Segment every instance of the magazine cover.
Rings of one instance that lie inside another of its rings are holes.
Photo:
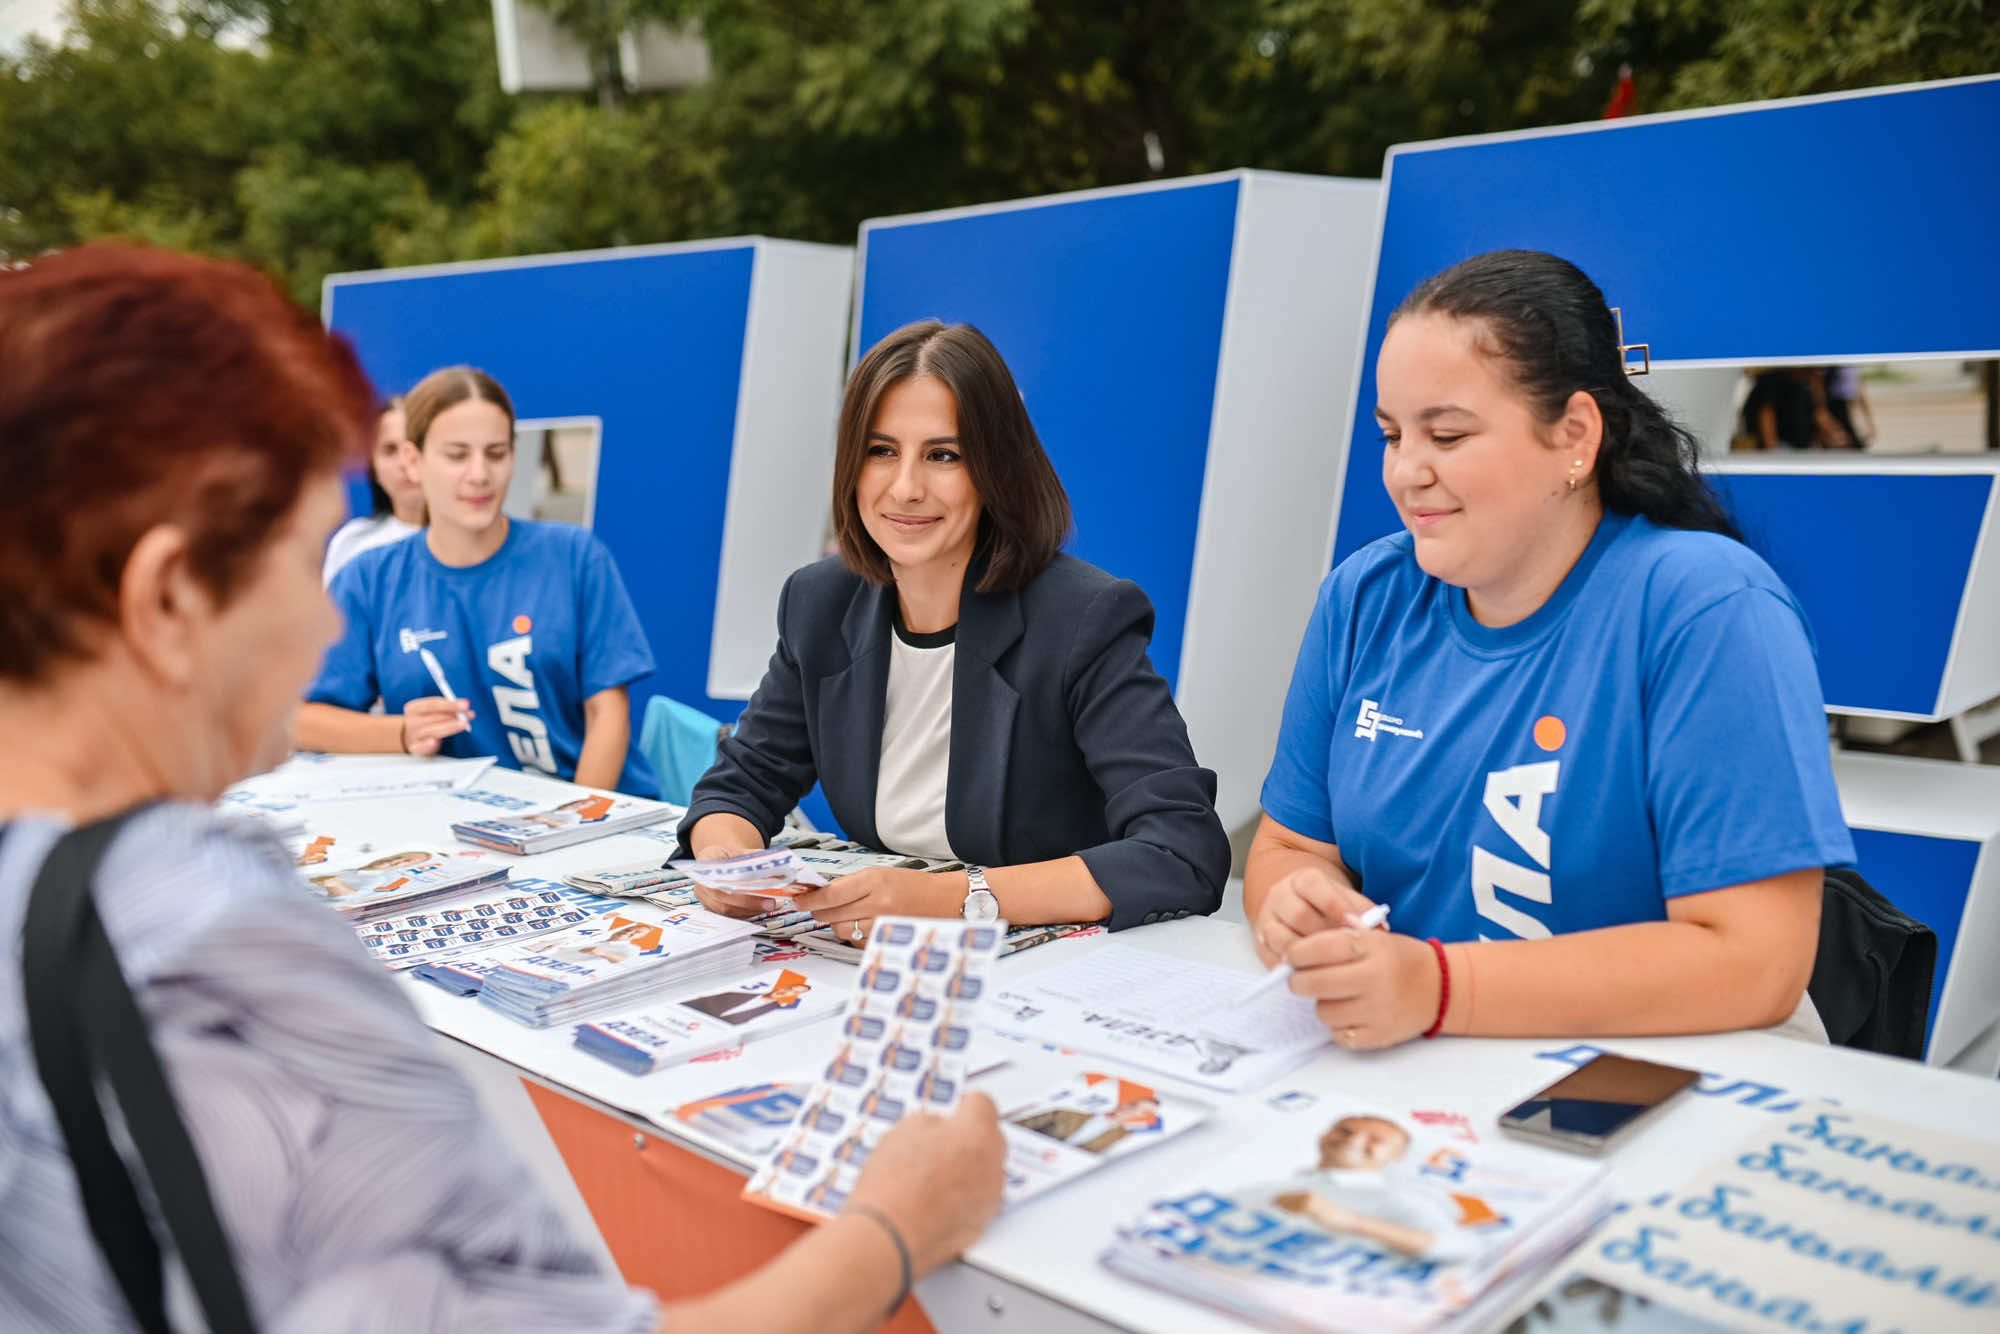
[[[948,1113],[957,1106],[968,1072],[968,1051],[1005,924],[889,917],[878,920],[837,1032],[835,1051],[797,1118],[746,1185],[744,1198],[796,1216],[814,1219],[838,1213],[874,1146],[894,1123],[914,1109]]]
[[[610,1016],[576,1027],[575,1046],[638,1076],[836,1014],[845,998],[822,986],[815,986],[804,974],[786,967],[764,969],[733,983],[714,982],[645,1010]]]
[[[519,1022],[542,1028],[575,1016],[587,1007],[602,1011],[658,987],[747,966],[753,957],[754,924],[725,918],[696,907],[661,912],[656,916],[638,916],[629,902],[623,910],[529,943],[501,956],[480,987],[480,1000]]]
[[[683,809],[666,803],[611,793],[587,792],[582,796],[539,809],[453,823],[451,833],[462,841],[522,855],[543,852],[680,817]]]
[[[577,925],[625,906],[620,901],[585,893],[552,881],[518,877],[506,883],[506,893],[384,918],[360,925],[356,931],[364,946],[390,970],[401,970],[514,944],[532,936]]]
[[[1208,1115],[1206,1107],[1160,1093],[1150,1086],[1116,1074],[1087,1069],[1018,1102],[1003,1101],[1002,1129],[1008,1143],[1005,1201],[1009,1206],[1090,1172],[1105,1163],[1162,1143],[1200,1124]],[[992,1088],[996,1097],[1005,1096],[1004,1089]]]
[[[1176,1189],[1123,1229],[1103,1260],[1114,1271],[1283,1329],[1326,1330],[1431,1329],[1469,1306],[1500,1279],[1572,1245],[1601,1212],[1606,1180],[1603,1166],[1532,1147],[1439,1140],[1415,1123],[1357,1102],[1331,1098],[1311,1117],[1286,1117],[1222,1160],[1212,1177]]]
[[[476,854],[450,854],[421,849],[395,851],[337,871],[305,868],[304,881],[317,897],[350,918],[363,920],[507,879],[508,867],[479,859]]]

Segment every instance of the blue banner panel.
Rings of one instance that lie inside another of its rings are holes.
[[[1777,357],[1851,361],[1888,356],[2000,350],[2000,265],[1994,258],[1994,221],[2000,207],[2000,79],[1665,119],[1392,150],[1384,227],[1335,554],[1336,562],[1398,524],[1377,477],[1374,364],[1391,311],[1420,280],[1478,252],[1514,247],[1550,251],[1579,265],[1623,311],[1627,337],[1650,345],[1653,358],[1753,363]]]
[[[1073,554],[1141,584],[1158,610],[1151,660],[1171,684],[1177,681],[1227,292],[1239,183],[1225,181],[936,218],[865,225],[858,350],[863,351],[904,323],[930,317],[976,325],[996,344],[1016,377],[1038,433],[1069,494],[1078,524]]]
[[[655,676],[632,687],[634,734],[651,695],[660,691],[729,719],[741,703],[711,699],[705,691],[754,249],[747,244],[716,249],[417,273],[407,277],[333,281],[327,295],[329,324],[352,339],[371,377],[383,393],[404,392],[431,370],[464,362],[488,371],[507,389],[521,418],[597,416],[603,423],[592,529],[616,559],[659,665]]]
[[[1970,841],[1852,828],[1859,873],[1902,910],[1933,929],[1938,939],[1938,955],[1930,1003],[1930,1021],[1933,1026],[1981,847]]]
[[[1718,474],[1712,479],[1751,547],[1768,561],[1800,601],[1815,639],[1823,691],[1829,707],[1929,714],[1936,706],[1993,479],[1987,474],[1901,475],[1877,473]]]

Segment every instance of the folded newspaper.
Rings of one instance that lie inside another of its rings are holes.
[[[624,910],[523,945],[484,964],[480,1002],[525,1025],[547,1027],[619,1008],[660,990],[745,970],[753,963],[755,926],[694,908],[642,912],[634,905]]]
[[[838,1013],[845,996],[783,966],[761,970],[733,982],[714,982],[695,987],[670,1000],[639,1011],[611,1015],[576,1027],[576,1047],[640,1076]]]
[[[479,859],[478,854],[449,854],[429,850],[413,849],[390,853],[341,869],[309,869],[304,876],[306,885],[316,896],[350,919],[367,920],[504,881],[510,872],[506,866]]]
[[[552,881],[517,877],[506,883],[506,893],[383,918],[358,926],[357,934],[376,959],[393,971],[439,964],[479,952],[508,946],[548,932],[575,926],[624,907],[620,900],[588,894]]]
[[[1123,1228],[1102,1260],[1117,1272],[1224,1310],[1268,1328],[1310,1331],[1465,1329],[1494,1313],[1481,1299],[1541,1270],[1574,1245],[1607,1208],[1605,1167],[1528,1146],[1466,1143],[1438,1138],[1419,1125],[1354,1100],[1330,1098],[1312,1121],[1288,1118],[1251,1137],[1207,1178],[1175,1189]]]
[[[685,811],[671,804],[612,793],[588,792],[581,796],[537,809],[452,823],[450,832],[461,841],[522,855],[544,852],[679,817]]]

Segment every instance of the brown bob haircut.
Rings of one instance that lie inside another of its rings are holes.
[[[515,422],[514,408],[506,391],[488,373],[469,366],[455,366],[433,371],[417,384],[403,399],[407,438],[420,450],[424,447],[425,437],[437,417],[449,408],[470,400],[484,401],[498,407],[507,416],[510,432]]]
[[[62,660],[88,660],[117,624],[122,573],[137,541],[156,525],[176,525],[188,536],[190,571],[224,605],[250,578],[309,481],[366,457],[376,418],[374,393],[344,337],[327,332],[265,277],[240,264],[104,241],[0,270],[0,680],[37,683]]]
[[[996,347],[974,326],[929,320],[906,325],[885,337],[865,354],[849,380],[839,419],[833,489],[833,529],[846,567],[879,586],[894,582],[890,561],[862,524],[857,502],[858,483],[869,449],[868,437],[884,393],[905,380],[926,375],[940,381],[955,397],[959,449],[982,506],[978,543],[988,559],[977,592],[1017,591],[1045,571],[1071,533],[1072,517],[1067,495],[1035,431],[1013,377]]]

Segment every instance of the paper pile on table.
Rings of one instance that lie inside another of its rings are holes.
[[[523,855],[549,851],[681,817],[684,809],[667,803],[612,793],[587,791],[582,796],[531,810],[452,823],[451,833],[463,842]]]
[[[1309,1000],[1284,990],[1272,991],[1239,1005],[1259,980],[1256,975],[1121,944],[1108,944],[1081,957],[1014,982],[996,992],[987,1022],[995,1031],[1046,1047],[1089,1052],[1214,1088],[1238,1092],[1262,1087],[1305,1062],[1332,1041]]]
[[[519,1022],[535,1027],[546,1027],[617,1009],[669,988],[745,971],[754,960],[755,926],[694,908],[640,911],[638,904],[515,948],[496,957],[475,961],[483,974],[480,1002]]]
[[[1516,1292],[1577,1243],[1608,1207],[1606,1169],[1599,1164],[1532,1147],[1438,1139],[1420,1125],[1355,1100],[1333,1099],[1312,1120],[1288,1116],[1245,1136],[1243,1147],[1195,1182],[1175,1187],[1123,1228],[1102,1261],[1117,1272],[1221,1309],[1267,1328],[1319,1331],[1391,1331],[1489,1327],[1496,1294]]]
[[[838,1014],[845,996],[788,967],[760,969],[746,977],[703,984],[641,1010],[610,1015],[576,1027],[576,1046],[633,1074],[643,1075]]]
[[[396,970],[439,964],[518,943],[529,938],[581,924],[625,906],[619,900],[588,894],[549,880],[522,877],[507,881],[505,893],[383,918],[363,924],[356,930],[364,946],[389,969]]]
[[[507,879],[508,867],[482,859],[476,854],[451,854],[425,849],[408,849],[375,856],[357,864],[336,868],[306,868],[303,882],[314,895],[351,919],[369,920],[488,886]]]
[[[1017,1099],[1013,1090],[1022,1080],[1005,1081],[1008,1087],[982,1082],[981,1089],[1001,1099],[1002,1130],[1008,1144],[1004,1201],[1009,1206],[1082,1176],[1112,1160],[1156,1146],[1204,1122],[1208,1109],[1115,1072],[1078,1070],[1050,1086],[1045,1079],[1028,1097]]]

